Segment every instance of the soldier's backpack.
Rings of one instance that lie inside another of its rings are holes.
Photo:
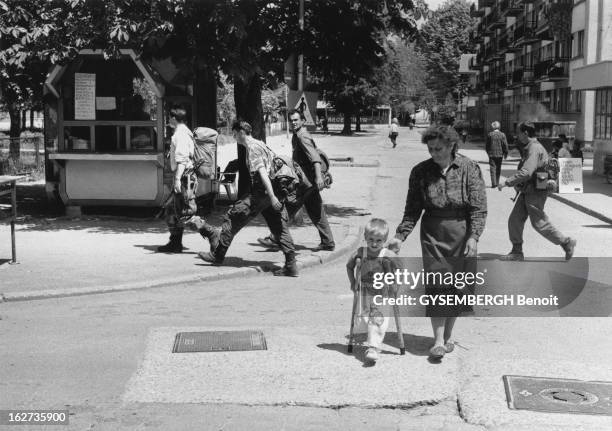
[[[194,139],[194,144],[193,169],[198,178],[207,179],[212,179],[215,175],[215,157],[218,133],[216,130],[204,127],[198,127],[193,131]]]
[[[333,178],[330,172],[330,162],[328,156],[320,149],[317,146],[316,149],[322,161],[321,166],[321,171],[323,178],[324,183],[326,188],[330,188],[330,187],[333,182]]]
[[[275,194],[279,199],[284,200],[291,195],[295,195],[299,187],[304,186],[304,181],[309,182],[302,170],[290,157],[276,155],[273,157],[272,168],[272,173],[270,177]]]

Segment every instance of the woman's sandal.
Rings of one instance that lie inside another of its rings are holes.
[[[429,350],[430,356],[431,358],[436,359],[440,359],[445,356],[446,350],[444,346],[434,346]]]

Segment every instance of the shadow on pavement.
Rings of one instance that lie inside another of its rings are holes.
[[[335,217],[344,218],[348,217],[357,216],[369,215],[372,213],[367,210],[362,208],[350,207],[339,206],[332,204],[325,203],[325,207],[328,217]]]
[[[434,338],[430,337],[403,333],[403,335],[405,350],[409,353],[415,356],[429,356],[429,348],[434,344]],[[396,348],[399,349],[397,332],[386,331],[384,343]]]
[[[232,256],[225,258],[222,264],[218,265],[212,264],[204,261],[198,258],[198,263],[195,264],[198,266],[213,266],[221,268],[224,267],[234,267],[238,268],[251,267],[255,268],[259,267],[265,272],[269,272],[276,269],[278,269],[281,267],[275,262],[264,260],[262,261],[246,260],[239,257]]]

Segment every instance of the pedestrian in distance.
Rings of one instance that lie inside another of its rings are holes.
[[[477,273],[477,243],[485,227],[487,211],[486,189],[479,166],[476,162],[456,152],[459,136],[450,125],[437,125],[429,128],[422,134],[422,142],[427,145],[431,158],[416,165],[410,173],[409,186],[403,218],[396,230],[395,238],[388,245],[399,249],[401,244],[413,230],[419,219],[421,219],[421,244],[423,260],[423,268],[425,272],[458,274]],[[473,311],[470,305],[430,305],[426,305],[426,315],[430,317],[434,336],[434,344],[429,351],[432,359],[441,359],[445,354],[454,351],[452,332],[457,318],[461,313]],[[447,284],[434,277],[433,283],[425,283],[425,295],[439,295],[461,297],[474,285],[457,286],[453,284]]]
[[[506,135],[500,131],[500,124],[497,120],[491,123],[493,131],[488,134],[485,147],[489,160],[491,182],[492,188],[496,188],[499,182],[501,172],[502,160],[507,158],[508,152],[508,147]]]
[[[397,118],[393,118],[391,122],[389,136],[394,149],[396,147],[397,143],[396,141],[399,133],[399,125],[398,120]]]
[[[169,126],[174,130],[168,155],[170,167],[173,174],[173,183],[171,189],[171,196],[167,199],[164,209],[166,222],[170,233],[170,240],[166,245],[158,247],[156,251],[168,253],[181,253],[183,249],[182,240],[186,220],[192,216],[197,209],[195,205],[195,190],[193,190],[193,201],[186,200],[184,192],[191,192],[190,188],[195,187],[196,181],[193,165],[194,146],[193,135],[185,123],[186,109],[176,107],[170,110],[169,119]]]
[[[287,225],[288,217],[283,204],[274,193],[271,178],[274,155],[265,143],[256,139],[251,136],[252,129],[249,123],[243,121],[234,123],[232,129],[237,143],[245,148],[248,156],[248,164],[251,175],[251,189],[249,194],[241,198],[228,210],[221,228],[215,227],[202,220],[195,223],[201,235],[209,240],[211,251],[199,253],[199,257],[205,261],[216,264],[222,264],[231,243],[240,230],[261,213],[284,254],[285,262],[283,268],[274,272],[274,275],[298,277],[298,272],[294,244]]]
[[[295,200],[287,201],[287,210],[291,219],[303,205],[308,215],[319,234],[320,244],[313,251],[334,251],[335,243],[321,196],[320,191],[327,187],[322,170],[322,160],[313,139],[304,126],[305,118],[304,114],[297,110],[291,110],[288,114],[293,130],[292,141],[292,159],[301,168],[305,177],[302,185]],[[269,237],[258,238],[259,243],[267,247],[278,247],[278,240],[273,233]]]
[[[383,219],[375,218],[366,223],[364,235],[366,246],[360,247],[351,254],[346,265],[350,287],[355,296],[351,326],[351,339],[354,332],[363,332],[364,325],[367,333],[367,348],[365,358],[367,362],[374,363],[378,361],[383,340],[389,324],[390,313],[394,311],[386,302],[379,306],[380,301],[375,301],[375,297],[379,295],[383,297],[395,297],[397,293],[396,286],[385,285],[382,289],[375,287],[373,278],[375,273],[391,273],[395,271],[396,266],[392,258],[398,256],[391,250],[384,247],[388,237],[389,229],[387,222]],[[349,349],[352,349],[352,338],[349,342]]]
[[[570,144],[565,134],[560,134],[559,136],[560,142],[561,140],[562,146],[560,150],[559,149],[559,154],[558,158],[572,158],[572,155],[570,149]]]
[[[519,124],[518,143],[523,147],[522,158],[514,175],[499,183],[498,187],[500,191],[505,187],[514,187],[517,192],[513,209],[510,214],[508,221],[509,238],[512,244],[511,252],[501,257],[502,260],[519,261],[524,260],[523,247],[523,232],[525,223],[528,217],[534,229],[548,240],[557,245],[561,246],[565,253],[565,260],[571,260],[576,244],[576,240],[561,233],[549,220],[544,208],[548,194],[547,179],[538,174],[544,174],[548,164],[548,155],[546,150],[535,137],[535,126],[530,122],[523,122]]]

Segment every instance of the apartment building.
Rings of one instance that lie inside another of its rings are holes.
[[[570,63],[572,56],[572,35],[571,30],[572,0],[479,0],[472,8],[471,15],[479,19],[472,36],[478,48],[468,68],[476,74],[471,78],[474,84],[471,97],[477,108],[473,112],[478,115],[485,129],[494,120],[501,121],[503,131],[514,134],[518,123],[523,120],[572,122],[580,120],[582,105],[581,93],[570,88]]]
[[[570,84],[573,90],[582,91],[583,99],[582,121],[576,132],[576,137],[592,144],[594,152],[594,163],[593,170],[595,174],[602,175],[605,155],[612,155],[612,0],[574,0],[571,25],[574,43],[573,57],[570,66]]]
[[[524,120],[560,122],[577,122],[571,131],[577,141],[594,148],[594,174],[602,174],[605,156],[612,153],[612,0],[480,0],[471,8],[471,15],[478,20],[471,37],[478,47],[474,55],[470,55],[467,68],[463,67],[461,71],[470,75],[472,90],[469,100],[468,117],[471,121],[482,124],[485,132],[490,121],[499,120],[504,131],[514,135],[517,123]]]

